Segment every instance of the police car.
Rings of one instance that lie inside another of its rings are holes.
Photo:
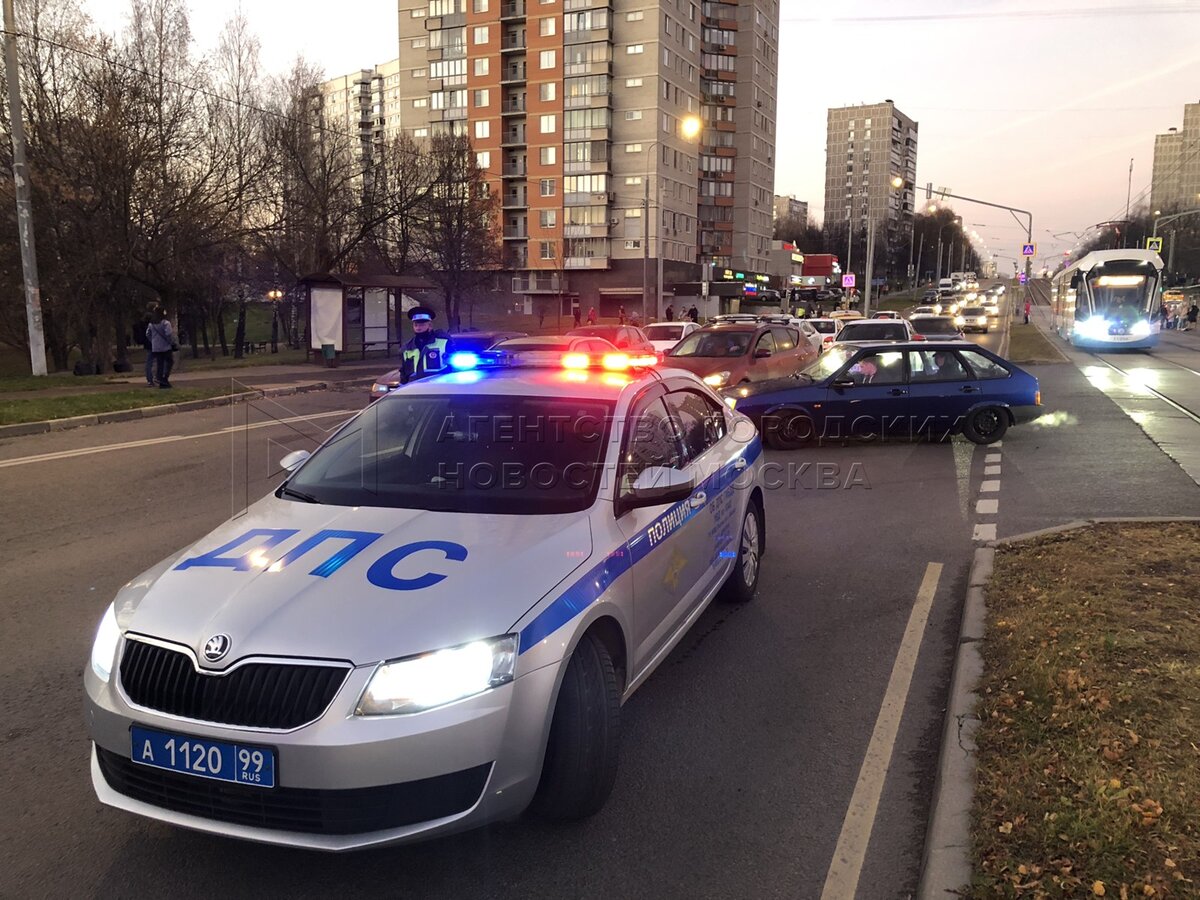
[[[741,603],[755,596],[765,544],[760,440],[749,419],[729,408],[694,375],[618,354],[568,354],[548,367],[497,353],[452,356],[453,371],[411,383],[358,413],[314,452],[285,456],[286,481],[239,516],[124,585],[102,618],[84,676],[93,786],[102,803],[179,826],[256,841],[333,851],[426,838],[529,812],[549,820],[579,820],[601,809],[615,781],[621,706],[665,658],[716,595]]]

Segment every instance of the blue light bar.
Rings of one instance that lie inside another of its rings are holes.
[[[471,352],[464,351],[454,353],[450,356],[449,361],[450,367],[460,371],[474,369],[480,365],[480,359],[477,353]]]

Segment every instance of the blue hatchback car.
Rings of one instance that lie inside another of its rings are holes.
[[[941,341],[835,344],[810,365],[789,377],[734,387],[723,392],[727,404],[754,420],[768,446],[778,449],[795,449],[815,440],[928,436],[939,440],[960,432],[976,444],[990,444],[1000,439],[1009,427],[1040,415],[1040,393],[1037,378],[980,346],[960,341]]]

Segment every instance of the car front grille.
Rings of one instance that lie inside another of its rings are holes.
[[[226,673],[199,673],[186,653],[130,638],[126,643],[119,670],[122,687],[130,700],[139,707],[193,720],[254,728],[287,729],[299,727],[320,717],[345,681],[350,668],[337,665],[255,662],[240,666]]]
[[[445,775],[409,782],[366,788],[328,790],[281,787],[270,789],[251,787],[165,771],[132,762],[125,756],[97,747],[98,763],[106,781],[117,793],[167,810],[233,824],[284,831],[320,834],[361,834],[431,821],[464,812],[475,806],[485,786],[491,769],[490,763]]]

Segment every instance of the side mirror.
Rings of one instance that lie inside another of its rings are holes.
[[[281,468],[289,472],[293,471],[297,468],[311,456],[310,450],[297,450],[287,454],[281,459],[280,464]]]
[[[755,351],[754,356],[755,359],[763,359],[772,357],[772,352],[768,349],[759,349]]]
[[[831,386],[836,389],[841,389],[855,386],[855,382],[849,377],[843,376],[833,381]]]
[[[636,508],[669,504],[679,502],[690,497],[695,488],[694,476],[679,469],[661,466],[651,466],[642,471],[633,484],[630,495],[623,504],[628,508]]]

